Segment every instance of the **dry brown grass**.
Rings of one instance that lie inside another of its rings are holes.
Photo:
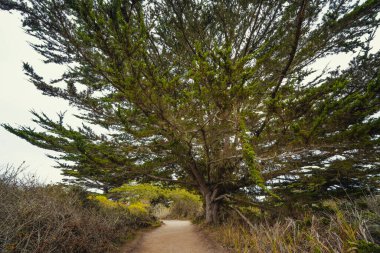
[[[76,187],[52,186],[42,186],[32,178],[22,180],[18,180],[19,170],[8,167],[0,172],[0,252],[71,252],[117,252],[122,242],[132,235],[134,230],[143,226],[149,226],[151,221],[145,217],[133,216],[121,208],[105,208],[95,202],[88,200],[85,193]]]
[[[249,227],[237,218],[230,218],[229,221],[215,228],[208,228],[208,231],[222,244],[233,252],[246,253],[254,252],[257,253],[294,253],[303,253],[316,252],[320,253],[341,252],[350,252],[371,253],[380,252],[380,245],[376,245],[372,236],[368,229],[368,225],[375,220],[368,219],[365,211],[356,208],[351,205],[342,211],[341,207],[334,201],[325,202],[325,212],[320,212],[316,213],[310,212],[306,213],[298,219],[282,217],[275,221],[266,219],[258,220],[253,223],[253,227]],[[373,201],[370,201],[372,208],[378,210],[379,206],[375,207]]]

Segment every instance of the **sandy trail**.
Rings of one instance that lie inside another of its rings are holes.
[[[143,235],[138,248],[133,251],[139,253],[212,253],[223,252],[223,249],[217,249],[214,245],[210,245],[196,230],[194,225],[189,221],[165,220],[163,225],[160,227]]]

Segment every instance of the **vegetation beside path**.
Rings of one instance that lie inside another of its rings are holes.
[[[262,200],[273,207],[289,203],[300,205],[333,197],[358,196],[364,194],[379,192],[380,95],[380,51],[372,48],[380,21],[380,2],[376,0],[357,1],[337,0],[311,1],[235,1],[227,0],[215,1],[163,0],[159,1],[97,0],[0,0],[0,10],[19,12],[26,33],[34,37],[32,46],[41,56],[45,64],[61,64],[66,70],[48,78],[37,68],[27,63],[23,63],[23,69],[30,82],[45,95],[62,99],[78,110],[74,115],[82,124],[75,126],[61,112],[54,118],[42,112],[32,111],[32,123],[19,126],[6,121],[0,124],[7,131],[42,149],[59,152],[57,156],[48,156],[56,161],[69,181],[106,191],[131,182],[173,185],[197,191],[201,195],[205,210],[205,220],[210,224],[217,224],[228,207],[254,206],[262,204]],[[316,67],[328,57],[336,60],[343,54],[352,57],[339,67]]]
[[[374,48],[380,25],[380,0],[267,1],[223,0],[218,1],[172,0],[146,1],[126,0],[0,0],[0,10],[20,13],[24,31],[35,39],[31,44],[46,64],[59,64],[65,68],[64,73],[58,73],[51,79],[28,63],[23,63],[23,69],[30,82],[45,95],[62,99],[78,110],[74,116],[83,123],[76,127],[63,112],[54,117],[32,110],[32,123],[21,126],[5,122],[0,124],[5,130],[42,149],[58,152],[48,156],[56,161],[67,183],[81,186],[88,191],[95,188],[105,194],[90,193],[73,186],[42,186],[32,181],[19,181],[12,171],[1,178],[1,248],[7,252],[99,252],[112,252],[127,237],[140,228],[157,224],[157,217],[189,218],[206,223],[226,247],[237,252],[349,252],[368,253],[379,252],[380,133],[380,50]],[[351,57],[340,66],[321,68],[316,66],[332,58],[335,64],[342,55]]]
[[[109,195],[90,193],[77,186],[59,185],[42,185],[33,176],[21,178],[22,167],[16,168],[9,166],[0,170],[0,252],[30,252],[41,253],[52,252],[56,253],[61,252],[118,252],[123,244],[128,240],[133,238],[137,231],[145,228],[160,225],[158,217],[191,218],[201,214],[201,203],[199,197],[183,189],[163,189],[157,186],[147,185],[124,186],[114,190]]]
[[[237,215],[228,217],[218,227],[203,226],[203,229],[222,245],[233,252],[246,253],[265,253],[269,252],[276,253],[286,253],[293,252],[302,253],[317,252],[321,253],[340,252],[365,253],[380,253],[380,196],[367,196],[355,201],[331,199],[316,204],[311,208],[294,208],[291,213],[283,207],[277,207],[277,210],[270,210],[262,212],[256,208],[241,208],[240,210],[247,219],[247,221]]]

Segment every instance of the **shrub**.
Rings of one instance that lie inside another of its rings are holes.
[[[149,205],[141,202],[136,202],[131,204],[127,207],[130,212],[135,215],[141,216],[142,215],[148,215],[149,213],[148,211]]]
[[[219,227],[207,228],[222,244],[235,252],[280,253],[297,252],[301,253],[314,252],[324,253],[333,252],[380,253],[380,247],[373,238],[369,227],[379,217],[373,212],[368,216],[369,209],[358,209],[357,205],[351,202],[330,200],[321,203],[321,208],[318,212],[309,210],[299,217],[278,217],[274,220],[269,219],[270,216],[256,217],[249,225],[236,218],[231,217]],[[377,211],[379,207],[373,206],[374,202],[372,200],[369,204]]]
[[[163,218],[188,219],[193,219],[202,214],[202,203],[199,195],[197,195],[185,189],[177,188],[171,188],[167,189],[162,187],[149,184],[126,184],[122,186],[111,190],[110,197],[117,199],[122,202],[127,203],[130,209],[136,209],[136,204],[140,209],[141,212],[144,208],[149,214],[154,214],[158,217]],[[146,203],[146,206],[142,207],[142,203]],[[168,209],[164,208],[165,205]]]
[[[202,202],[199,195],[196,195],[187,191],[183,189],[174,189],[167,193],[168,197],[171,201],[171,205],[170,205],[168,217],[178,219],[183,219],[185,218],[190,219],[194,219],[202,214],[203,209],[202,208]]]
[[[121,207],[101,196],[95,197],[96,201],[87,198],[87,194],[79,188],[59,185],[52,185],[44,186],[31,179],[23,180],[18,180],[19,170],[8,167],[0,172],[0,252],[75,252],[116,252],[118,248],[127,238],[132,236],[134,231],[142,226],[149,226],[153,221],[152,217],[131,215],[126,208]]]

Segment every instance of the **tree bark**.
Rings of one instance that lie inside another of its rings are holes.
[[[213,190],[215,191],[209,191],[205,194],[204,199],[205,197],[205,220],[207,224],[211,224],[213,225],[218,224],[219,220],[220,202],[220,200],[215,200],[217,196],[217,191]]]

